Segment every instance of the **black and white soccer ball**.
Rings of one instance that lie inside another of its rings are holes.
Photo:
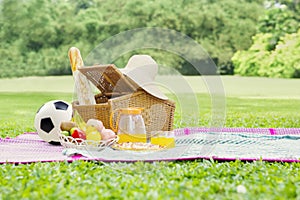
[[[45,141],[50,143],[51,144],[60,144],[59,139],[59,134],[61,130],[60,128],[61,122],[67,121],[71,121],[72,117],[72,105],[64,101],[60,100],[54,100],[46,103],[39,108],[36,114],[34,122],[34,126],[39,136]]]

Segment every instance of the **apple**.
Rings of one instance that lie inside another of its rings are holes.
[[[67,136],[69,136],[70,135],[69,131],[61,131],[61,134]]]
[[[85,132],[80,129],[76,127],[72,127],[74,128],[71,128],[70,133],[73,138],[80,138],[86,140],[86,136]]]
[[[101,136],[102,140],[108,140],[116,137],[115,131],[114,133],[111,129],[103,129],[101,133]]]

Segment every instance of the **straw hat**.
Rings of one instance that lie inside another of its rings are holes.
[[[165,100],[169,98],[163,94],[155,83],[154,80],[158,72],[158,66],[154,59],[151,56],[147,55],[133,55],[129,60],[125,68],[121,69],[120,69],[122,73],[131,79],[148,93],[156,97]]]

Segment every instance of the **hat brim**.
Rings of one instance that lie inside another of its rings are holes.
[[[150,69],[146,66],[142,66],[132,69],[126,69],[128,68],[120,69],[120,70],[125,76],[129,78],[148,93],[158,98],[163,100],[167,100],[168,98],[159,88],[157,84],[152,80],[152,78],[146,75],[145,74],[147,68]]]

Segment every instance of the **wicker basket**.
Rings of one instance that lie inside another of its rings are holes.
[[[106,128],[110,128],[110,116],[112,112],[121,108],[134,107],[140,107],[144,108],[142,112],[146,127],[147,132],[157,131],[161,130],[165,131],[169,131],[173,129],[173,125],[175,108],[175,104],[173,101],[160,99],[148,93],[141,88],[129,78],[125,76],[113,65],[98,65],[96,66],[80,68],[80,72],[82,73],[99,89],[100,93],[95,96],[97,104],[93,105],[78,105],[78,102],[73,102],[73,108],[78,111],[82,118],[86,121],[92,118],[101,120]]]

